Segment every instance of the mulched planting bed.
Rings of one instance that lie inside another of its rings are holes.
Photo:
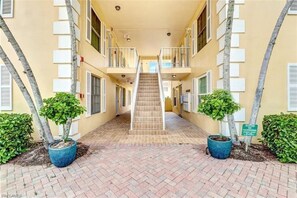
[[[45,165],[50,166],[51,164],[48,153],[48,151],[46,150],[41,142],[37,142],[32,144],[28,151],[16,157],[9,161],[10,164],[12,164],[24,166],[28,166]],[[89,150],[89,146],[79,142],[77,142],[77,148],[76,159],[87,154],[88,150]]]
[[[267,147],[261,144],[251,144],[249,147],[248,152],[245,152],[245,145],[244,143],[240,143],[242,144],[238,146],[233,145],[233,147],[230,158],[247,161],[261,162],[266,161],[275,161],[276,159],[275,155],[273,155]]]

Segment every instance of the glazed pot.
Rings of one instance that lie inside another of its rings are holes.
[[[225,159],[229,157],[231,153],[232,147],[232,142],[230,138],[229,137],[225,137],[228,139],[225,141],[218,141],[213,139],[220,137],[220,135],[209,135],[207,141],[209,151],[212,157],[219,159]]]
[[[50,159],[52,163],[53,164],[57,167],[65,167],[69,165],[75,160],[77,148],[77,142],[71,139],[67,141],[73,142],[69,146],[61,148],[57,148],[51,147],[52,145],[58,143],[56,142],[55,142],[49,145],[49,149],[48,150]]]

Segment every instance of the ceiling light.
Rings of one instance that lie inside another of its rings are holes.
[[[172,75],[172,78],[176,78],[176,75]]]
[[[126,42],[130,42],[131,40],[131,38],[129,36],[126,40],[128,41]]]
[[[120,11],[121,7],[118,5],[116,6],[115,7],[116,11]]]
[[[167,36],[171,36],[171,33],[169,32],[168,31]]]

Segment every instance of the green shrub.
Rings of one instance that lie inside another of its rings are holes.
[[[262,135],[261,142],[268,146],[271,151],[275,154],[280,162],[291,163],[297,163],[297,115],[293,114],[282,114],[280,115],[270,115],[264,116],[263,123],[263,130]]]
[[[63,125],[63,134],[62,139],[63,139],[65,143],[68,139],[69,133],[69,129],[66,130],[65,127],[66,124],[69,119],[71,124],[72,120],[84,112],[85,112],[85,108],[84,107],[80,105],[80,101],[73,94],[61,92],[62,93],[55,93],[57,94],[53,97],[47,99],[43,99],[44,105],[40,110],[40,115],[55,122],[56,125]]]
[[[29,146],[31,139],[31,133],[33,132],[32,119],[30,115],[26,114],[0,114],[0,164],[5,163],[11,159],[12,158],[26,151]]]
[[[214,120],[218,120],[219,121],[223,120],[226,115],[230,115],[239,110],[240,110],[240,108],[239,104],[235,103],[230,92],[225,90],[219,89],[215,90],[214,90],[212,94],[210,94],[202,96],[202,100],[198,107],[198,112],[204,113],[204,114],[208,116]]]

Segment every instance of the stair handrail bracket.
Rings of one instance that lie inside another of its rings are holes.
[[[139,80],[142,66],[140,63],[140,57],[138,57],[138,59],[136,67],[136,75],[135,79],[134,84],[132,95],[131,113],[131,123],[130,130],[133,130],[133,126],[135,114],[136,103],[137,97],[137,92],[139,84]]]
[[[163,87],[161,72],[161,67],[162,63],[160,57],[158,56],[157,72],[158,76],[158,80],[160,95],[161,106],[162,114],[163,130],[165,130],[165,99]]]

